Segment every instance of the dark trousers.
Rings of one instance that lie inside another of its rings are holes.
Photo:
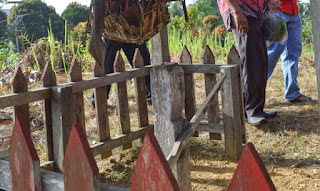
[[[267,74],[268,68],[268,58],[266,45],[263,37],[262,30],[260,26],[260,21],[257,19],[249,16],[247,17],[249,24],[249,30],[247,34],[240,33],[234,29],[236,25],[232,17],[231,20],[231,25],[233,29],[232,31],[236,42],[238,51],[241,59],[242,69],[242,80],[244,100],[244,107],[247,117],[258,116],[262,114],[265,102]]]
[[[142,56],[144,61],[144,65],[150,65],[150,54],[148,49],[146,45],[146,43],[144,43],[140,45],[121,42],[107,39],[105,39],[105,42],[107,47],[104,65],[106,75],[114,72],[114,64],[117,51],[121,49],[123,50],[131,66],[133,66],[133,59],[136,47],[137,48],[138,48]],[[147,92],[147,101],[151,101],[151,92],[150,79],[150,75],[146,76],[145,75],[145,80]],[[111,85],[107,85],[107,96],[109,96]]]

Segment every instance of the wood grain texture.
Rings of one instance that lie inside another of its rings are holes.
[[[147,101],[146,88],[145,77],[139,77],[137,78],[136,79],[136,85],[135,83],[136,93],[137,107],[138,113],[139,127],[143,127],[148,125],[149,124],[148,115]],[[144,62],[141,54],[138,48],[137,47],[133,60],[133,64],[135,68],[139,68],[144,66]]]
[[[220,114],[219,107],[218,94],[214,96],[213,99],[212,103],[208,109],[207,113],[209,122],[213,122],[218,123],[220,120]],[[216,78],[216,74],[205,74],[205,83],[206,95],[207,97],[215,85],[217,81]],[[209,46],[207,46],[203,57],[203,64],[206,65],[215,65],[215,58]],[[221,140],[221,134],[219,134],[209,133],[211,141],[212,140]]]
[[[69,138],[68,145],[66,149],[65,156],[63,162],[63,169],[65,190],[81,190],[96,191],[100,191],[99,169],[98,168],[93,155],[91,151],[85,134],[83,128],[79,124],[75,124],[72,128]]]
[[[151,64],[154,65],[159,65],[163,62],[170,62],[170,56],[169,52],[168,39],[167,26],[166,26],[157,34],[153,37],[151,38],[152,56]]]
[[[223,118],[225,141],[225,149],[226,155],[234,159],[238,160],[242,151],[242,135],[241,122],[240,115],[241,109],[239,101],[239,85],[238,87],[239,82],[238,75],[239,65],[229,65],[231,66],[225,65],[227,66],[221,68],[221,73],[225,74],[226,78],[223,84],[221,93],[222,99],[223,114]]]
[[[196,107],[195,90],[195,86],[193,73],[186,73],[184,74],[185,88],[185,115],[187,120],[190,121],[195,113],[196,113]],[[186,64],[192,65],[192,58],[190,53],[186,46],[185,46],[182,52],[182,54],[180,58],[180,62]],[[198,137],[198,132],[196,131],[193,136]]]
[[[52,115],[52,111],[51,100],[48,98],[43,101],[44,103],[44,123],[46,131],[46,137],[47,145],[46,143],[47,151],[47,157],[49,161],[53,161],[54,160],[53,147],[53,138]],[[52,67],[49,61],[48,61],[45,66],[41,79],[42,79],[42,85],[44,88],[47,87],[56,86],[56,77],[52,69]]]
[[[107,95],[106,86],[102,86],[104,87],[98,87],[94,89],[95,104],[96,116],[98,130],[99,138],[99,142],[101,142],[106,141],[110,139],[110,133],[109,122],[107,106]],[[95,78],[96,77],[104,76],[104,72],[102,67],[99,66],[101,65],[95,64],[93,72]],[[112,153],[110,149],[108,152],[104,153],[100,153],[102,159],[105,159],[112,155]]]
[[[222,75],[216,85],[209,94],[204,102],[190,121],[188,125],[184,127],[184,131],[177,137],[176,141],[173,146],[169,155],[166,160],[169,162],[170,167],[174,167],[173,166],[177,160],[185,146],[187,145],[191,136],[193,135],[208,109],[213,100],[213,96],[217,94],[221,87],[226,77],[225,75]]]
[[[75,92],[73,95],[74,107],[75,119],[75,123],[79,123],[84,130],[85,133],[85,118],[84,105],[84,101],[83,92],[81,91],[79,92]],[[72,82],[82,81],[82,72],[81,68],[78,63],[76,59],[77,58],[73,58],[69,71],[69,81]]]
[[[89,89],[106,86],[106,85],[110,85],[113,83],[118,83],[118,82],[130,80],[130,79],[144,76],[149,75],[152,68],[151,64],[150,66],[145,66],[140,68],[128,69],[127,71],[121,72],[117,72],[110,74],[104,75],[104,73],[101,75],[97,75],[97,77],[91,78],[93,79],[83,80],[79,82],[73,82],[66,84],[68,85],[72,85],[73,89],[73,92],[77,92],[82,91]],[[100,68],[102,68],[101,65]],[[104,71],[103,68],[102,71]]]
[[[21,66],[18,66],[15,71],[12,78],[11,83],[11,87],[12,93],[18,93],[27,92],[28,90],[27,80],[26,79],[20,67]],[[30,122],[29,103],[24,104],[15,106],[14,107],[14,118],[15,120],[17,116],[18,118],[25,122],[25,126],[28,130],[30,133]]]
[[[113,149],[123,145],[125,145],[144,136],[146,132],[153,132],[154,130],[154,126],[152,125],[148,125],[150,126],[140,128],[136,130],[134,130],[129,133],[120,135],[116,137],[110,139],[104,142],[101,142],[92,146],[91,147],[92,151],[94,155],[95,156],[105,152],[110,151]]]
[[[9,153],[10,165],[11,189],[14,190],[20,190],[41,191],[42,189],[41,179],[40,172],[40,162],[35,148],[32,141],[30,133],[30,129],[28,129],[24,120],[17,116],[16,118],[10,143]]]
[[[74,111],[72,91],[72,87],[67,85],[61,85],[57,86],[51,87],[52,95],[51,103],[52,109],[53,141],[53,145],[54,161],[58,167],[57,171],[61,172],[63,168],[62,164],[64,156],[65,151],[72,126],[74,123]]]
[[[238,98],[239,98],[240,109],[240,113],[241,127],[243,144],[247,143],[246,138],[246,128],[245,117],[244,102],[243,93],[242,80],[241,82],[242,77],[241,72],[242,72],[241,65],[241,60],[237,50],[235,46],[233,45],[230,50],[228,56],[228,65],[236,65],[240,66],[236,69],[238,69],[237,74],[239,81],[238,79],[239,94]]]
[[[118,82],[116,85],[117,98],[117,102],[118,114],[120,122],[121,133],[124,134],[131,132],[130,127],[130,123],[129,108],[127,90],[127,86],[126,81],[121,81],[123,82]],[[114,69],[115,72],[121,72],[125,71],[125,63],[122,58],[119,50],[116,55]],[[128,149],[132,147],[132,143],[128,143],[130,144],[123,145],[123,150]]]

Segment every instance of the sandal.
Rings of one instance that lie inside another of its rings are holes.
[[[297,98],[293,100],[289,100],[290,103],[307,102],[317,102],[317,100],[312,98],[313,97],[309,97],[302,94],[299,94],[301,95]]]

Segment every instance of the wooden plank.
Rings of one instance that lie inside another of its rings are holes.
[[[244,148],[240,159],[230,184],[227,190],[229,191],[240,190],[254,190],[273,191],[277,191],[262,161],[259,156],[258,152],[255,149],[252,143],[248,143]]]
[[[318,100],[319,104],[317,105],[320,105],[320,18],[320,2],[315,0],[311,0],[310,3],[311,12],[312,28],[313,35],[314,49],[315,60],[317,80],[318,94]],[[319,108],[319,117],[320,115],[320,106]]]
[[[44,105],[44,123],[46,131],[46,140],[47,156],[47,160],[52,161],[54,160],[53,151],[53,138],[52,119],[52,110],[51,101],[50,99],[46,99],[43,101]],[[51,63],[48,61],[45,66],[41,79],[42,79],[42,85],[43,87],[47,87],[56,86],[56,77],[52,69]]]
[[[101,37],[102,37],[102,31],[104,27],[105,10],[105,6],[104,1],[100,0],[94,0],[93,12],[94,19],[93,17],[92,23],[92,27],[90,33],[90,38],[89,43],[88,50],[95,60],[98,65],[103,69],[103,67],[106,51],[106,46]]]
[[[27,91],[19,93],[13,93],[6,95],[0,96],[0,109],[1,109],[12,106],[26,105],[26,104],[44,99],[49,99],[50,97],[50,89],[48,88],[39,88],[39,89]]]
[[[129,69],[129,70],[121,72],[117,72],[101,76],[86,80],[82,80],[81,82],[72,82],[67,84],[73,86],[73,92],[77,92],[98,87],[102,87],[113,83],[117,83],[122,81],[126,81],[134,78],[141,77],[145,76],[150,74],[150,70],[154,67],[150,65],[139,68]]]
[[[72,91],[72,87],[67,85],[58,85],[60,86],[55,86],[51,88],[52,92],[51,104],[52,108],[52,114],[53,136],[53,145],[54,161],[56,164],[58,169],[56,170],[61,172],[63,168],[62,164],[64,156],[65,151],[72,126],[74,123],[74,111]]]
[[[98,130],[99,138],[99,142],[103,142],[109,140],[110,138],[110,133],[109,122],[107,106],[107,95],[106,86],[102,86],[104,87],[99,87],[95,88],[94,93],[95,99],[95,103],[96,117]],[[95,77],[105,76],[104,75],[105,73],[103,69],[97,64],[95,64],[93,72]],[[105,153],[101,153],[101,159],[105,159],[111,156],[112,154],[111,150],[109,150],[109,151]]]
[[[192,64],[192,65],[185,63],[181,63],[180,65],[184,70],[185,73],[201,73],[216,74],[220,73],[220,69],[222,65],[210,65],[196,64]]]
[[[64,178],[63,174],[49,171],[47,170],[40,169],[40,171],[42,182],[42,186],[43,190],[48,191],[64,191]],[[5,189],[3,190],[11,191],[10,178],[10,172],[9,161],[0,160],[0,189]],[[118,187],[111,186],[101,183],[100,182],[101,190],[102,191],[129,191],[129,189]]]
[[[121,81],[123,82],[118,82],[116,85],[117,98],[117,102],[118,114],[120,122],[121,134],[125,134],[130,132],[130,125],[129,106],[128,101],[127,88],[126,81]],[[125,71],[125,63],[122,58],[119,50],[116,55],[114,69],[114,71],[118,72],[122,72]],[[122,146],[124,150],[128,149],[132,147],[132,143],[129,143]]]
[[[242,93],[243,88],[242,87],[242,83],[241,78],[242,80],[241,69],[241,60],[237,50],[235,46],[233,45],[230,50],[228,56],[228,65],[238,65],[238,72],[237,70],[238,78],[239,96],[238,95],[240,107],[240,111],[241,127],[243,144],[247,143],[246,138],[246,129],[244,104],[243,91]]]
[[[94,155],[95,156],[105,152],[110,151],[113,149],[123,145],[127,144],[144,136],[146,132],[153,132],[154,130],[154,126],[152,125],[148,125],[150,126],[140,128],[136,130],[134,130],[129,133],[120,135],[109,140],[104,142],[101,142],[92,146],[91,147],[92,151]]]
[[[190,121],[195,113],[196,113],[196,109],[195,90],[195,86],[193,73],[186,73],[184,74],[185,88],[185,115],[187,120]],[[182,54],[180,58],[181,63],[183,63],[192,65],[192,58],[190,53],[186,46],[185,46],[183,50]],[[193,136],[198,137],[198,132],[196,131]]]
[[[209,122],[213,122],[218,123],[220,120],[220,114],[219,107],[218,94],[216,94],[213,98],[212,104],[209,107],[207,113]],[[216,78],[216,74],[205,74],[205,85],[206,95],[207,97],[215,85],[217,81]],[[215,58],[209,46],[207,46],[203,57],[203,64],[206,65],[215,65]],[[221,140],[221,134],[209,133],[210,139],[213,140]]]
[[[148,125],[149,123],[148,116],[147,99],[146,90],[145,77],[140,77],[136,78],[136,83],[135,85],[136,89],[136,93],[137,107],[138,115],[139,127],[143,127]],[[137,47],[133,60],[133,64],[135,68],[139,68],[144,66],[144,61],[142,56],[138,48]]]
[[[239,101],[238,71],[239,66],[227,66],[221,68],[221,73],[226,74],[226,80],[224,81],[221,93],[222,99],[223,114],[223,118],[225,141],[225,147],[226,155],[234,159],[238,160],[242,151],[242,135],[240,114],[241,110]]]
[[[167,26],[165,26],[160,32],[153,37],[151,39],[152,57],[151,64],[155,66],[155,65],[159,65],[163,62],[170,62],[170,57],[169,50],[168,39]]]
[[[13,75],[11,83],[11,87],[12,93],[19,93],[28,91],[27,81],[20,67],[21,66],[18,66],[15,71]],[[30,120],[29,105],[27,102],[26,104],[14,106],[14,119],[18,118],[25,123],[25,126],[28,130],[30,134]]]
[[[34,146],[31,138],[30,131],[26,124],[29,123],[29,121],[26,123],[22,117],[16,116],[15,122],[10,143],[9,154],[10,164],[10,168],[11,190],[20,190],[41,191],[42,189],[41,179],[40,172],[40,162]]]
[[[178,191],[179,189],[178,184],[172,172],[158,143],[156,138],[152,132],[147,133],[144,139],[143,144],[140,150],[133,174],[131,176],[131,185],[132,191],[158,191],[162,190],[171,191]]]
[[[171,168],[174,165],[183,149],[188,143],[190,138],[193,134],[194,133],[209,107],[210,103],[212,103],[213,99],[212,99],[215,94],[217,94],[221,87],[226,77],[225,75],[221,75],[219,80],[216,85],[209,94],[204,102],[193,117],[189,123],[184,129],[183,133],[177,138],[168,157],[167,156],[167,160]]]
[[[100,191],[99,170],[96,163],[93,155],[91,151],[85,134],[83,128],[79,124],[75,124],[72,128],[69,138],[68,145],[66,149],[65,156],[63,162],[63,169],[65,190],[81,190],[96,191]]]
[[[200,122],[197,128],[196,127],[197,131],[204,132],[215,133],[220,134],[224,133],[224,131],[223,124],[221,123],[214,123],[204,122]]]
[[[74,107],[75,119],[75,123],[77,123],[81,125],[81,126],[84,130],[85,133],[86,131],[85,124],[85,120],[84,103],[83,92],[81,91],[79,92],[75,92],[73,95]],[[73,58],[69,71],[69,81],[72,82],[82,81],[82,73],[81,68],[78,63],[76,59],[77,58]]]

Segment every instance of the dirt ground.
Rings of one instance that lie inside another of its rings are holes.
[[[284,100],[283,76],[280,62],[269,80],[267,88],[266,111],[275,110],[279,112],[276,118],[269,120],[269,124],[259,127],[246,125],[248,142],[253,143],[266,167],[277,190],[281,191],[294,190],[320,190],[320,135],[319,112],[317,103],[302,103],[292,104]],[[190,144],[191,156],[190,160],[191,170],[192,189],[197,191],[204,190],[226,190],[230,182],[238,162],[231,160],[224,155],[224,141],[210,141],[207,134],[203,133],[197,138],[192,138]],[[114,155],[110,158],[103,160],[98,156],[96,158],[101,176],[101,181],[110,184],[123,187],[130,187],[130,176],[133,170],[139,151],[141,145],[140,141],[134,141],[132,149],[123,152],[120,148],[113,150]],[[45,142],[42,118],[42,103],[30,103],[32,110],[32,137],[39,155],[42,162],[46,160],[46,155]],[[299,83],[301,88],[301,92],[309,96],[317,98],[317,89],[315,69],[313,59],[304,62],[299,67],[300,71]],[[6,118],[0,120],[0,148],[4,149],[8,147],[12,126],[12,108],[0,110],[0,116],[6,116]],[[95,115],[94,111],[90,106],[90,98],[92,90],[85,92],[86,97],[85,101],[86,105],[86,125],[89,144],[95,144],[97,140],[97,132],[95,122]],[[129,101],[131,116],[131,125],[137,126],[137,122],[133,83],[128,81],[129,97]],[[197,106],[199,107],[204,100],[204,88],[203,76],[195,75],[196,83],[196,90]],[[116,108],[109,111],[109,119],[112,131],[110,135],[114,136],[119,133],[118,127],[117,112]],[[116,105],[114,88],[110,96],[109,104]],[[150,122],[153,123],[154,117],[151,106],[148,106],[150,112],[149,117]],[[65,80],[60,80],[59,83],[65,82]]]

